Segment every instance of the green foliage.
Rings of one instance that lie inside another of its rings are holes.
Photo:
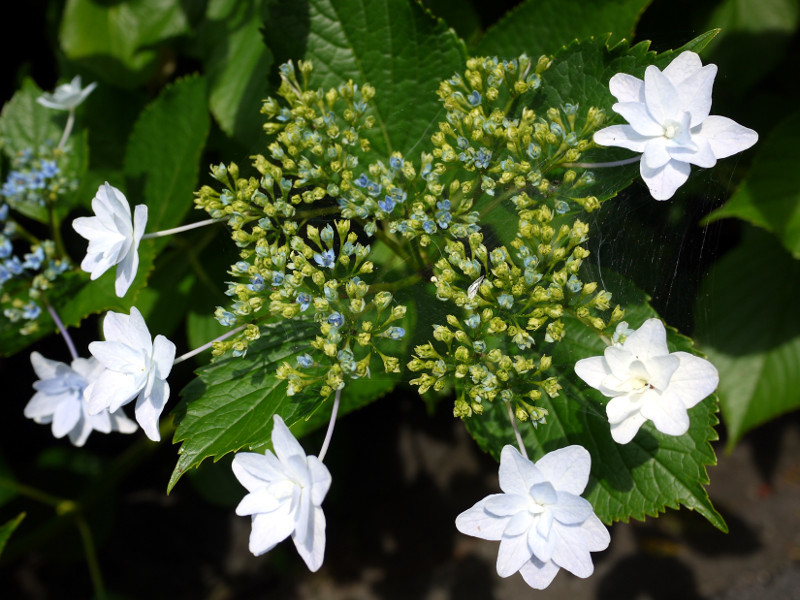
[[[488,30],[472,50],[473,55],[496,55],[509,58],[524,53],[534,57],[544,54],[552,54],[576,40],[583,40],[593,36],[605,40],[610,33],[609,44],[614,45],[623,39],[631,39],[635,26],[645,8],[650,4],[650,0],[527,0],[508,13]]]
[[[61,46],[68,59],[95,73],[98,77],[117,86],[129,88],[142,84],[152,75],[157,66],[159,58],[158,46],[163,40],[190,32],[190,23],[182,5],[171,0],[138,0],[133,2],[111,3],[94,0],[69,0],[65,6],[60,29]]]
[[[800,406],[800,327],[792,300],[800,282],[800,264],[784,251],[773,237],[759,230],[749,229],[744,239],[744,243],[727,254],[712,269],[698,295],[698,314],[704,315],[698,322],[695,334],[701,347],[720,372],[719,393],[722,411],[728,434],[727,448],[731,449],[742,436],[753,428]]]
[[[309,422],[322,404],[312,395],[307,398],[287,396],[285,382],[276,376],[277,367],[286,362],[293,363],[298,355],[307,350],[317,330],[315,323],[297,322],[290,325],[280,323],[264,326],[260,339],[251,343],[246,356],[224,358],[198,370],[198,378],[183,390],[181,402],[175,410],[177,428],[173,442],[182,442],[178,461],[168,486],[170,490],[185,472],[211,456],[217,460],[226,454],[245,448],[263,450],[269,443],[273,415],[279,414],[289,427],[306,431],[325,422],[330,417],[327,413]],[[347,383],[342,393],[341,413],[346,413],[382,396],[394,387],[398,377],[387,374]]]
[[[663,435],[647,422],[631,443],[622,446],[612,440],[604,408],[608,399],[597,391],[589,388],[574,374],[573,365],[582,358],[601,355],[607,346],[599,334],[577,320],[565,317],[566,335],[564,342],[553,346],[553,364],[550,373],[557,376],[564,390],[555,398],[542,397],[539,404],[548,411],[547,424],[534,427],[530,422],[520,424],[522,436],[533,460],[552,450],[571,444],[580,444],[592,454],[592,470],[586,496],[592,503],[598,516],[607,523],[632,518],[643,520],[647,515],[656,516],[668,507],[678,508],[681,504],[699,512],[717,528],[727,532],[727,526],[713,507],[702,484],[709,483],[705,467],[717,463],[710,442],[718,438],[715,431],[717,405],[712,396],[689,411],[691,424],[688,434],[677,437]],[[483,416],[464,420],[467,428],[481,447],[498,459],[503,446],[515,440],[505,408],[499,401],[486,407]],[[610,283],[616,300],[626,307],[626,319],[633,328],[640,326],[646,319],[658,315],[649,307],[645,293],[604,269],[604,280]],[[670,350],[696,353],[689,339],[672,330],[667,330]]]
[[[23,512],[16,517],[1,525],[0,526],[0,556],[7,542],[11,535],[20,524],[27,514]]]
[[[394,150],[403,153],[430,149],[429,136],[435,132],[435,124],[443,114],[435,93],[440,80],[461,69],[466,52],[463,44],[444,23],[434,18],[415,2],[400,0],[373,0],[366,2],[355,0],[313,0],[299,5],[292,0],[279,0],[269,6],[270,15],[265,24],[265,38],[278,63],[301,59],[313,61],[315,66],[310,87],[335,88],[351,79],[360,85],[369,82],[378,92],[371,112],[377,123],[376,128],[368,135],[374,150],[373,158],[389,156]]]
[[[775,234],[789,252],[796,258],[800,258],[800,181],[792,175],[797,166],[795,151],[800,145],[800,113],[794,112],[779,123],[767,138],[759,143],[751,170],[727,202],[708,216],[705,221],[710,222],[727,217],[736,217],[765,229]]]

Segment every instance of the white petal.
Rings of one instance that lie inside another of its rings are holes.
[[[131,307],[126,334],[128,339],[125,341],[134,348],[141,349],[149,355],[153,350],[153,343],[152,338],[145,321],[139,310],[135,307]]]
[[[154,380],[150,395],[140,394],[135,409],[135,416],[137,421],[149,439],[156,441],[160,441],[160,434],[158,425],[158,421],[163,410],[168,400],[170,393],[169,387],[165,380]]]
[[[544,536],[539,532],[540,527],[538,525],[529,530],[527,537],[527,542],[532,552],[534,558],[544,562],[550,561],[552,557],[555,548],[556,536]]]
[[[496,494],[489,496],[485,499],[484,509],[489,513],[495,516],[501,517],[512,516],[522,511],[527,512],[529,501],[529,495],[506,494]]]
[[[232,462],[232,469],[239,482],[251,492],[264,487],[269,483],[273,481],[286,478],[286,474],[278,460],[271,452],[267,450],[266,454],[247,452],[240,452],[236,454]]]
[[[112,413],[109,413],[109,417],[111,422],[111,427],[112,431],[117,431],[124,434],[129,434],[138,430],[138,426],[136,422],[128,418],[123,411],[120,409]]]
[[[619,444],[627,444],[634,438],[641,426],[645,423],[646,419],[638,411],[618,423],[611,423],[610,433],[615,442]]]
[[[330,487],[332,479],[329,471],[325,465],[315,456],[309,456],[307,460],[312,482],[311,485],[311,501],[316,506],[320,506]]]
[[[259,556],[267,552],[290,535],[294,529],[294,521],[288,502],[282,505],[278,510],[268,513],[260,513],[252,516],[252,529],[249,541],[249,549],[255,556]]]
[[[54,395],[37,392],[26,405],[23,413],[26,418],[34,419],[38,423],[43,423],[42,419],[47,418],[50,423],[57,408],[61,403],[69,398],[69,394],[62,394]]]
[[[612,399],[606,406],[606,412],[609,422],[613,425],[621,422],[635,414],[639,413],[641,406],[641,394],[637,392],[625,394]]]
[[[529,511],[523,510],[511,515],[507,524],[504,530],[503,537],[513,537],[524,534],[528,534],[529,530],[532,529],[534,517]]]
[[[155,338],[153,342],[153,355],[152,359],[156,366],[155,373],[156,377],[160,379],[166,379],[169,375],[174,362],[176,351],[176,345],[164,336],[159,334]]]
[[[323,562],[326,539],[325,534],[326,523],[323,511],[320,507],[315,507],[312,512],[313,522],[309,524],[308,530],[305,537],[302,539],[297,535],[293,535],[293,541],[298,552],[306,564],[310,571],[315,572],[320,568]]]
[[[534,557],[520,569],[520,573],[527,584],[532,588],[541,590],[547,588],[553,580],[561,568],[551,561],[544,563]]]
[[[292,434],[280,416],[275,414],[273,418],[273,428],[271,436],[274,451],[278,458],[282,463],[287,464],[292,456],[297,456],[301,457],[305,463],[306,455],[302,447]]]
[[[686,408],[691,408],[704,399],[715,390],[719,382],[719,373],[712,363],[704,359],[685,352],[676,352],[671,355],[679,358],[680,364],[670,380],[669,391],[678,395]]]
[[[690,163],[702,168],[710,168],[716,165],[717,159],[709,142],[706,138],[700,135],[692,135],[693,142],[692,147],[680,146],[667,148],[670,157],[678,161]]]
[[[647,142],[651,139],[649,136],[643,136],[638,133],[629,125],[614,125],[605,128],[594,133],[593,140],[596,144],[603,146],[614,146],[629,149],[635,152],[643,152]]]
[[[674,59],[670,63],[662,72],[675,86],[679,86],[683,82],[694,75],[702,69],[702,61],[697,53],[690,51],[684,51]]]
[[[639,360],[644,360],[656,356],[660,356],[669,354],[666,338],[666,330],[662,322],[658,319],[654,318],[649,318],[640,327],[628,336],[623,346],[625,350],[631,353]]]
[[[672,158],[667,148],[666,138],[659,137],[652,139],[647,143],[643,152],[642,160],[642,164],[646,165],[649,169],[656,169],[662,167],[668,163]]]
[[[522,566],[532,558],[532,551],[527,542],[527,535],[520,535],[512,537],[503,537],[500,541],[496,566],[497,572],[500,577],[507,577],[519,571]]]
[[[644,102],[644,81],[626,73],[619,73],[610,78],[609,84],[609,88],[612,95],[616,97],[619,102]]]
[[[109,341],[103,342],[98,341],[89,343],[89,349],[93,356],[107,369],[122,373],[134,374],[146,370],[146,365],[144,361],[144,357],[141,352],[122,342]]]
[[[52,429],[54,437],[61,438],[74,428],[80,420],[82,415],[81,412],[80,402],[75,399],[60,403],[53,414]]]
[[[563,492],[559,492],[558,497],[558,502],[550,508],[554,518],[560,523],[566,525],[577,525],[582,523],[594,513],[592,505],[585,499],[573,493]]]
[[[133,376],[108,370],[106,370],[94,381],[90,383],[84,391],[84,397],[88,403],[90,416],[96,414],[105,408],[113,412],[134,399],[142,391],[137,381]]]
[[[592,388],[599,389],[603,380],[610,372],[607,364],[603,357],[591,357],[577,361],[574,368],[577,375]]]
[[[56,376],[59,365],[65,365],[61,362],[48,359],[39,353],[35,351],[30,354],[30,360],[33,368],[38,378],[43,380],[46,379],[51,379]]]
[[[605,550],[610,545],[610,535],[608,529],[596,515],[592,514],[580,527],[582,536],[587,549],[592,552]]]
[[[554,563],[577,576],[583,578],[590,576],[593,572],[594,568],[584,535],[580,526],[566,526],[556,524],[551,535],[558,536],[552,558]]]
[[[688,429],[690,422],[686,408],[679,396],[668,391],[661,394],[654,392],[647,395],[647,401],[642,405],[641,415],[647,419],[652,420],[656,428],[664,434],[676,436],[683,435]]]
[[[499,486],[507,494],[527,495],[532,486],[545,480],[538,468],[529,460],[523,457],[515,447],[506,444],[502,450],[499,471]]]
[[[115,293],[120,298],[124,297],[130,287],[135,279],[138,268],[139,259],[137,249],[131,248],[124,256],[117,266],[115,277]]]
[[[83,416],[69,432],[69,438],[71,443],[77,447],[82,447],[85,443],[93,430],[92,426],[84,416]]]
[[[148,216],[148,207],[145,205],[137,205],[134,210],[133,227],[133,246],[132,250],[135,251],[138,247],[145,232]]]
[[[486,497],[478,502],[469,509],[458,515],[455,522],[457,530],[462,533],[483,539],[494,541],[502,539],[504,531],[510,517],[499,517],[489,514],[485,509],[485,504],[488,499],[503,494],[494,494]]]
[[[587,450],[579,445],[572,445],[550,452],[536,462],[536,466],[553,486],[557,490],[579,495],[583,492],[588,482],[591,466],[591,456]]]
[[[644,81],[644,91],[647,108],[654,120],[662,125],[671,120],[678,121],[683,110],[680,96],[676,88],[671,82],[657,67],[651,65],[645,70]]]
[[[691,117],[691,128],[701,124],[709,115],[712,103],[712,92],[714,80],[717,73],[717,66],[712,64],[703,67],[676,84],[681,100],[682,109],[690,113]]]
[[[667,200],[671,198],[679,187],[687,180],[691,170],[689,163],[672,160],[664,166],[658,169],[650,169],[642,162],[640,165],[640,174],[647,185],[652,197],[657,200]]]
[[[667,355],[663,356],[654,356],[646,360],[646,366],[648,374],[647,382],[655,388],[660,391],[666,390],[672,377],[677,370],[680,364],[680,360],[675,355]]]
[[[624,103],[617,103],[612,106],[613,110],[625,118],[636,133],[649,138],[664,135],[664,127],[657,121],[653,117],[645,104],[638,102],[626,102]]]
[[[631,363],[636,360],[636,355],[626,347],[610,346],[604,350],[604,358],[611,375],[621,382],[626,382],[630,377]],[[601,385],[607,385],[607,377],[601,380]]]
[[[750,148],[758,141],[758,134],[753,130],[743,126],[726,117],[712,115],[706,119],[694,133],[707,139],[716,158],[721,159]]]
[[[257,489],[248,494],[243,498],[235,509],[235,513],[240,516],[248,516],[260,513],[267,513],[274,512],[284,503],[266,489]]]

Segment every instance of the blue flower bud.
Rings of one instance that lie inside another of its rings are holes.
[[[507,294],[503,294],[498,297],[498,304],[503,308],[509,310],[512,308],[514,301],[513,296]]]
[[[330,325],[338,328],[343,326],[345,321],[343,315],[338,312],[334,312],[328,316],[327,321]]]
[[[393,326],[386,330],[386,334],[390,339],[395,340],[399,340],[403,338],[405,334],[405,330],[401,327],[395,327]]]
[[[328,223],[320,232],[320,238],[324,243],[329,244],[333,241],[334,236],[332,227]]]
[[[313,257],[318,266],[324,268],[328,268],[332,269],[335,264],[335,254],[332,249],[328,249],[321,253],[314,253]]]
[[[312,358],[309,354],[305,353],[297,357],[297,361],[298,365],[304,368],[308,368],[312,366],[314,362]]]
[[[472,106],[477,106],[481,104],[482,99],[481,95],[477,90],[473,90],[471,94],[467,97],[469,102]]]
[[[472,314],[464,321],[467,326],[474,329],[479,326],[481,320],[479,314]]]
[[[300,304],[301,312],[307,310],[311,302],[311,298],[308,294],[304,293],[299,293],[296,299],[296,303]]]

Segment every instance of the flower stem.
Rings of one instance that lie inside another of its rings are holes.
[[[74,520],[80,534],[83,544],[86,560],[95,594],[95,598],[99,600],[104,600],[107,598],[100,568],[96,549],[91,531],[82,513],[78,512],[74,514]]]
[[[74,108],[69,110],[68,116],[64,131],[57,147],[58,151],[62,151],[71,133],[75,120],[75,112]]]
[[[186,353],[178,357],[173,361],[173,365],[178,364],[210,348],[215,342],[222,341],[235,334],[241,331],[247,327],[247,323],[227,332],[205,344],[204,344],[196,349]]]
[[[56,325],[67,346],[73,361],[79,357],[72,339],[63,323],[54,308],[45,300],[45,305],[52,319]]]
[[[18,494],[48,505],[56,507],[62,504],[65,500],[51,495],[38,489],[12,480],[0,477],[0,489],[6,489]]]
[[[147,233],[142,236],[142,239],[148,239],[164,237],[197,228],[209,225],[224,220],[222,219],[208,219],[178,227],[151,233]]]
[[[587,169],[596,168],[605,168],[622,166],[635,163],[641,160],[641,156],[636,156],[628,159],[624,159],[616,161],[596,163],[584,163],[580,162],[570,163],[569,162],[561,163],[560,167],[575,168],[583,168]]]
[[[318,459],[322,462],[327,452],[332,436],[336,420],[339,407],[342,387],[336,390],[335,397],[327,432],[318,456]]]
[[[512,409],[510,402],[506,401],[505,403],[510,421],[513,430],[519,447],[522,455],[527,459],[528,459],[527,451],[523,442],[521,434],[518,428],[517,421]]]

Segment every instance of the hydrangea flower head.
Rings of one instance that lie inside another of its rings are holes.
[[[757,142],[758,134],[728,118],[709,114],[712,102],[711,94],[717,68],[714,64],[703,66],[697,53],[685,51],[673,60],[663,71],[652,65],[645,70],[644,81],[624,73],[615,74],[609,82],[610,92],[619,100],[611,108],[626,119],[629,124],[610,126],[595,133],[593,139],[598,145],[623,147],[641,153],[640,172],[655,200],[668,200],[688,178],[692,164],[704,168],[714,167],[717,160],[745,150]]]
[[[666,340],[666,330],[659,319],[648,319],[640,328],[630,333],[622,344],[615,344],[606,348],[603,356],[580,359],[575,366],[575,373],[588,384],[610,398],[606,411],[611,427],[611,435],[616,442],[622,444],[630,442],[644,423],[651,419],[657,429],[664,434],[678,436],[688,431],[690,421],[687,410],[700,402],[716,389],[719,379],[717,370],[709,361],[686,352],[669,352]]]
[[[548,453],[534,464],[512,446],[508,445],[502,449],[499,471],[499,483],[503,493],[489,495],[456,518],[456,529],[468,535],[500,542],[496,568],[502,578],[519,571],[527,584],[536,589],[545,589],[551,582],[562,567],[583,579],[592,574],[593,568],[590,552],[604,550],[610,542],[609,532],[595,514],[592,505],[580,495],[588,484],[591,462],[590,453],[582,446],[573,445]]]
[[[53,93],[44,93],[37,98],[37,102],[45,107],[57,110],[73,110],[86,99],[91,92],[96,88],[97,84],[95,81],[84,88],[81,87],[81,78],[79,75],[74,77],[70,83],[63,84],[58,86]]]
[[[321,506],[331,484],[331,476],[326,466],[315,456],[307,456],[279,415],[275,415],[272,436],[273,452],[268,450],[263,454],[245,452],[236,454],[232,464],[233,471],[238,480],[249,492],[236,508],[236,515],[252,517],[252,528],[249,544],[250,551],[257,556],[264,554],[291,535],[296,548],[310,570],[318,571],[324,559],[326,521]]]
[[[37,352],[32,352],[30,359],[38,379],[33,385],[36,392],[24,409],[24,416],[42,424],[52,424],[53,437],[60,438],[68,435],[72,444],[79,447],[83,446],[92,431],[131,433],[138,429],[136,423],[126,417],[121,409],[110,413],[106,408],[93,416],[88,413],[88,404],[84,401],[83,393],[89,382],[97,378],[103,370],[103,366],[95,359],[76,358],[70,365],[57,361],[47,359]]]
[[[81,264],[83,270],[90,273],[93,281],[116,264],[115,291],[118,297],[123,297],[135,278],[139,263],[138,248],[146,227],[148,211],[146,205],[136,205],[132,219],[129,203],[122,192],[106,183],[100,187],[91,204],[96,216],[76,218],[72,224],[76,232],[89,241],[86,255]]]
[[[105,341],[89,343],[89,350],[105,369],[84,391],[84,395],[89,404],[89,414],[96,414],[107,408],[112,412],[136,398],[135,417],[147,436],[154,441],[160,441],[158,420],[170,394],[169,386],[166,380],[171,370],[175,355],[175,345],[164,336],[158,334],[153,341],[141,313],[133,306],[129,315],[111,312],[107,313],[103,323]]]

